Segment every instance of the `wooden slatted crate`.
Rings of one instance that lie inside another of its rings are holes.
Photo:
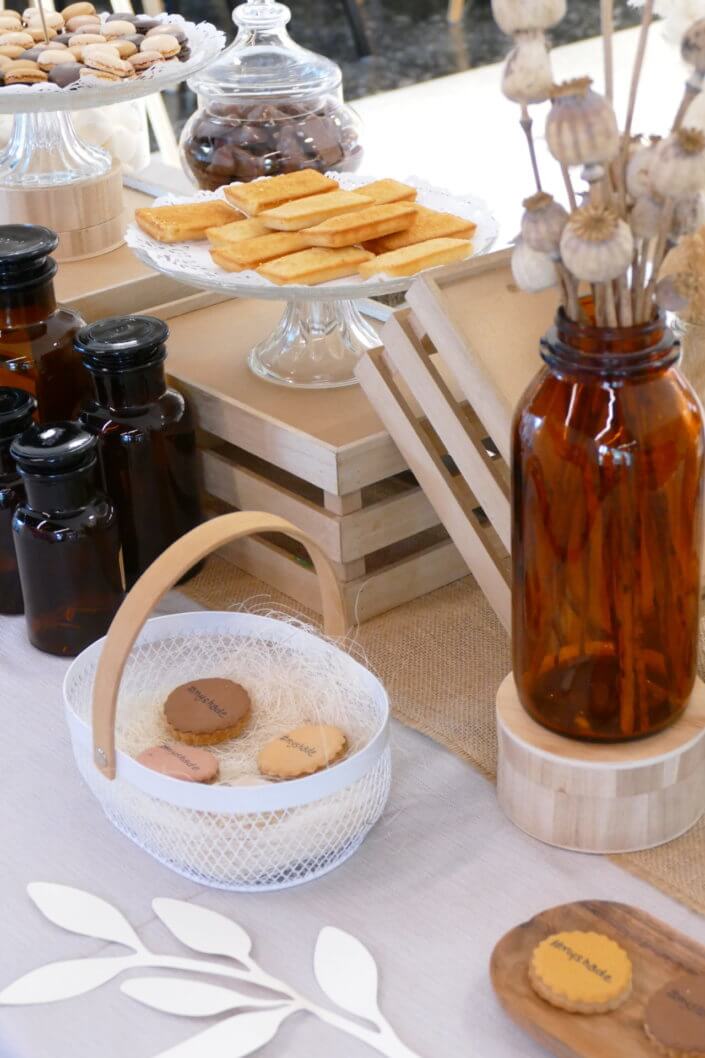
[[[259,509],[282,515],[310,533],[334,563],[343,587],[351,621],[363,621],[466,575],[465,563],[397,448],[359,387],[330,391],[303,391],[274,386],[254,376],[245,364],[248,350],[271,330],[284,307],[279,303],[236,300],[171,318],[168,367],[172,381],[190,401],[198,423],[204,484],[213,509]],[[223,550],[224,557],[311,609],[319,610],[318,587],[306,557],[282,537],[245,540]]]

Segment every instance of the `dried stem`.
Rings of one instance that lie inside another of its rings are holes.
[[[43,7],[42,0],[36,0],[36,3],[39,13],[45,40],[45,43],[49,44],[49,37],[45,14]]]
[[[695,71],[686,82],[683,96],[672,126],[672,131],[677,131],[682,125],[690,105],[702,90],[703,82],[703,75]]]
[[[614,26],[614,0],[601,0],[601,21],[604,55],[604,68],[605,94],[609,102],[613,102],[614,92],[613,36]]]
[[[620,322],[621,326],[630,327],[633,325],[633,315],[631,295],[627,277],[622,275],[616,282],[616,289]]]
[[[672,226],[675,207],[675,198],[668,198],[665,202],[652,262],[652,270],[649,282],[646,288],[641,308],[641,315],[636,322],[647,322],[651,315],[651,307],[660,270],[669,247],[669,238]]]
[[[626,161],[631,136],[631,132],[639,86],[648,40],[649,30],[653,19],[654,7],[654,0],[646,0],[644,6],[637,52],[633,69],[628,106],[624,129],[622,148],[623,160]]]
[[[568,314],[571,319],[577,322],[580,317],[580,308],[576,280],[566,267],[562,262],[557,262],[556,266],[561,282],[565,299],[565,307]]]
[[[618,326],[618,321],[614,290],[611,282],[606,282],[600,285],[604,290],[605,312],[607,326],[615,328]]]
[[[561,165],[561,169],[567,193],[571,211],[575,211],[577,208],[577,202],[575,192],[573,188],[568,168],[566,165]]]
[[[533,126],[533,122],[526,104],[522,104],[520,124],[526,136],[532,167],[538,193],[542,191],[542,187],[532,130]]]

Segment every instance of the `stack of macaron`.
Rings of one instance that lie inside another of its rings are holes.
[[[47,82],[66,87],[86,78],[115,82],[135,78],[151,68],[169,62],[186,62],[191,54],[187,35],[178,23],[166,22],[144,15],[120,12],[101,18],[92,3],[82,1],[67,5],[61,12],[47,11],[43,24],[38,7],[27,8],[21,15],[11,10],[0,10],[0,86],[37,84]]]

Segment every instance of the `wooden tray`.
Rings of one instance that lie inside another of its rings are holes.
[[[494,950],[490,966],[493,986],[502,1005],[511,1018],[557,1058],[656,1058],[658,1052],[646,1037],[643,1027],[643,1016],[648,999],[670,980],[684,973],[705,973],[705,949],[660,921],[635,908],[613,902],[585,901],[549,909],[505,935]],[[611,937],[626,950],[633,964],[633,993],[617,1011],[602,1015],[577,1015],[564,1012],[542,1000],[529,984],[528,967],[533,949],[550,934],[568,930],[596,931]]]

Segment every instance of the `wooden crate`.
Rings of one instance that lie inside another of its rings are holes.
[[[511,277],[510,251],[500,251],[418,279],[407,294],[411,309],[399,310],[383,329],[384,349],[374,350],[360,361],[356,372],[369,398],[503,624],[509,629],[511,623],[510,516],[510,437],[513,406],[539,367],[539,340],[555,312],[555,291],[536,296],[518,291]],[[439,455],[440,451],[451,457],[452,468]]]
[[[172,382],[185,394],[195,412],[200,434],[201,459],[205,487],[215,509],[259,509],[282,515],[313,535],[335,565],[343,585],[350,619],[363,621],[466,575],[466,564],[359,386],[331,392],[292,390],[265,382],[250,373],[245,360],[249,349],[272,329],[283,309],[282,303],[238,300],[171,318],[168,367]],[[222,554],[234,563],[313,610],[319,608],[316,580],[306,558],[284,539],[256,538],[227,547]]]

